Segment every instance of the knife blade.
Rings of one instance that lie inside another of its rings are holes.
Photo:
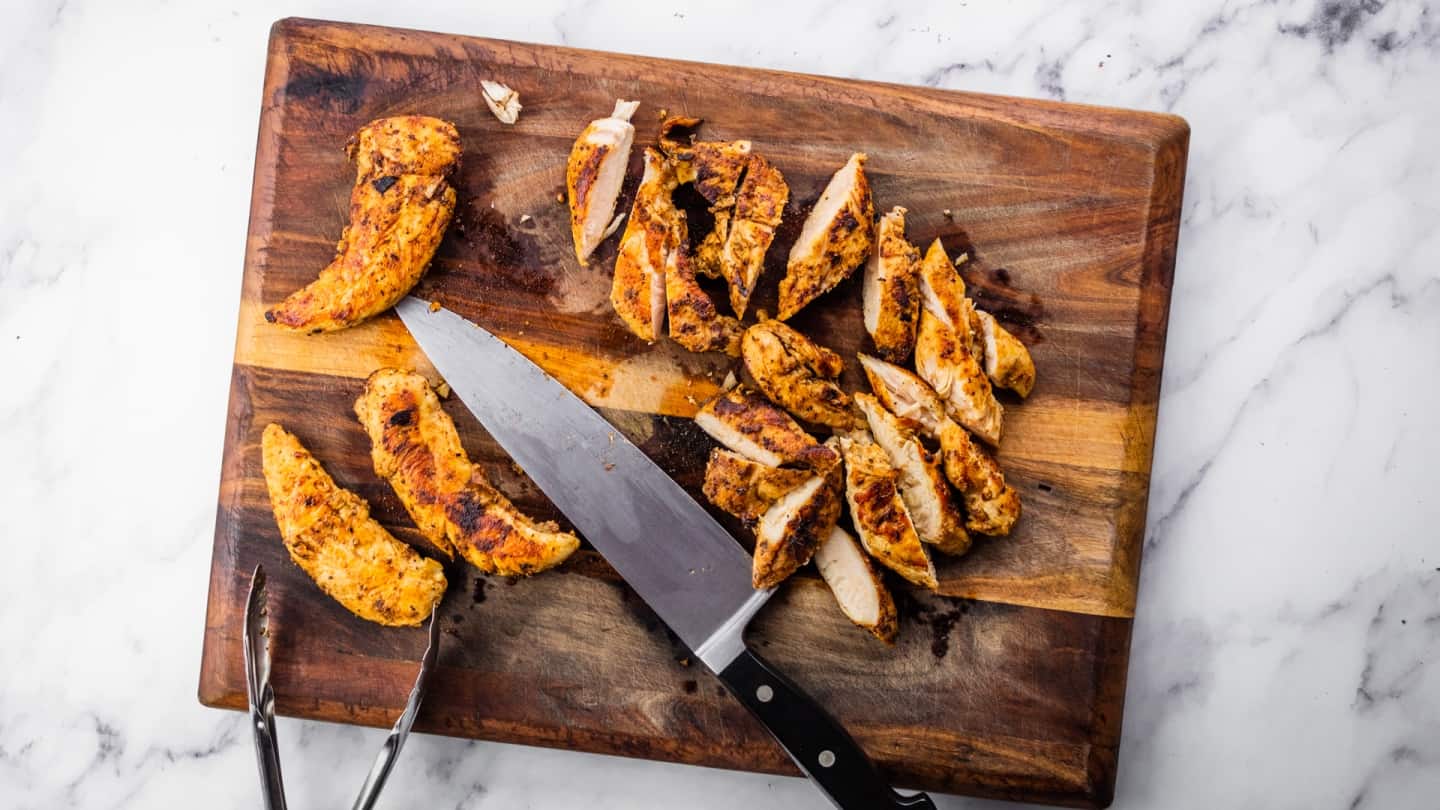
[[[743,628],[774,592],[751,587],[751,559],[729,533],[658,465],[580,398],[503,340],[451,311],[410,295],[395,308],[408,330],[454,392],[508,454],[671,629],[763,723],[801,768],[841,810],[883,807],[934,808],[926,794],[903,796],[892,790],[846,731],[782,674],[743,645]]]

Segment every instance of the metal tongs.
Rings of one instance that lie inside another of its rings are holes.
[[[265,806],[269,810],[285,810],[286,804],[281,773],[274,715],[275,695],[270,680],[271,669],[266,592],[266,578],[263,566],[257,565],[252,576],[245,615],[243,645],[250,719],[253,732]],[[404,709],[384,743],[353,806],[353,810],[372,810],[408,736],[423,699],[427,677],[438,657],[439,637],[438,608],[436,604],[428,621],[428,641],[417,677]]]

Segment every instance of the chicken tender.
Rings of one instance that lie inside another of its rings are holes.
[[[746,330],[741,342],[741,352],[746,368],[758,387],[772,400],[800,419],[838,429],[854,427],[859,423],[851,398],[835,381],[843,369],[843,362],[838,354],[811,341],[799,332],[779,321],[769,320],[753,325]]]

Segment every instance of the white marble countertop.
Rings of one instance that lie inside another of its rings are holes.
[[[253,751],[240,715],[201,708],[194,696],[267,28],[279,16],[300,15],[1175,112],[1193,127],[1116,806],[1128,808],[1435,808],[1440,798],[1440,313],[1440,4],[1367,0],[1195,3],[1140,2],[910,3],[726,3],[724,12],[615,1],[488,3],[294,0],[240,4],[20,0],[0,27],[0,313],[0,533],[8,557],[0,619],[0,805],[19,808],[258,807]],[[384,805],[471,808],[822,808],[825,802],[802,781],[421,736],[407,746]],[[382,732],[282,719],[280,732],[292,807],[341,806],[359,785]]]

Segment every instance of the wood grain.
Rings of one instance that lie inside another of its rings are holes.
[[[965,275],[978,302],[1030,345],[1040,378],[1028,401],[1009,400],[1000,459],[1026,506],[1013,537],[980,542],[966,558],[940,560],[941,594],[901,589],[902,641],[888,650],[845,622],[820,581],[803,571],[753,625],[750,639],[833,711],[898,783],[943,791],[1092,806],[1107,804],[1113,786],[1188,131],[1175,117],[350,25],[285,19],[271,31],[200,684],[202,702],[237,708],[245,703],[239,637],[247,575],[258,561],[270,571],[281,711],[380,726],[394,721],[424,640],[419,633],[369,627],[326,598],[284,557],[260,476],[259,435],[268,420],[284,423],[399,536],[424,547],[393,494],[370,471],[367,440],[349,410],[366,374],[386,364],[435,373],[393,314],[333,336],[293,335],[263,323],[262,309],[312,278],[334,252],[353,175],[340,148],[354,129],[381,115],[418,112],[455,121],[464,142],[456,220],[418,291],[499,333],[597,407],[696,495],[709,440],[687,420],[735,362],[635,340],[620,327],[606,300],[615,240],[603,244],[590,270],[575,264],[560,193],[568,144],[587,121],[608,111],[617,97],[641,99],[636,140],[653,141],[662,110],[706,117],[705,137],[746,137],[787,176],[792,199],[752,307],[772,311],[786,250],[829,175],[854,150],[866,150],[877,207],[907,206],[910,238],[974,253]],[[593,551],[584,550],[559,572],[512,584],[453,564],[443,614],[446,648],[418,727],[431,732],[794,774],[780,749],[686,652]],[[810,305],[794,324],[851,359],[842,384],[863,386],[853,353],[866,347],[855,280]],[[457,402],[447,402],[468,448],[515,500],[540,516],[560,517]],[[479,99],[479,79],[495,77],[520,91],[525,107],[518,125],[500,126]],[[637,149],[625,199],[640,174]]]

